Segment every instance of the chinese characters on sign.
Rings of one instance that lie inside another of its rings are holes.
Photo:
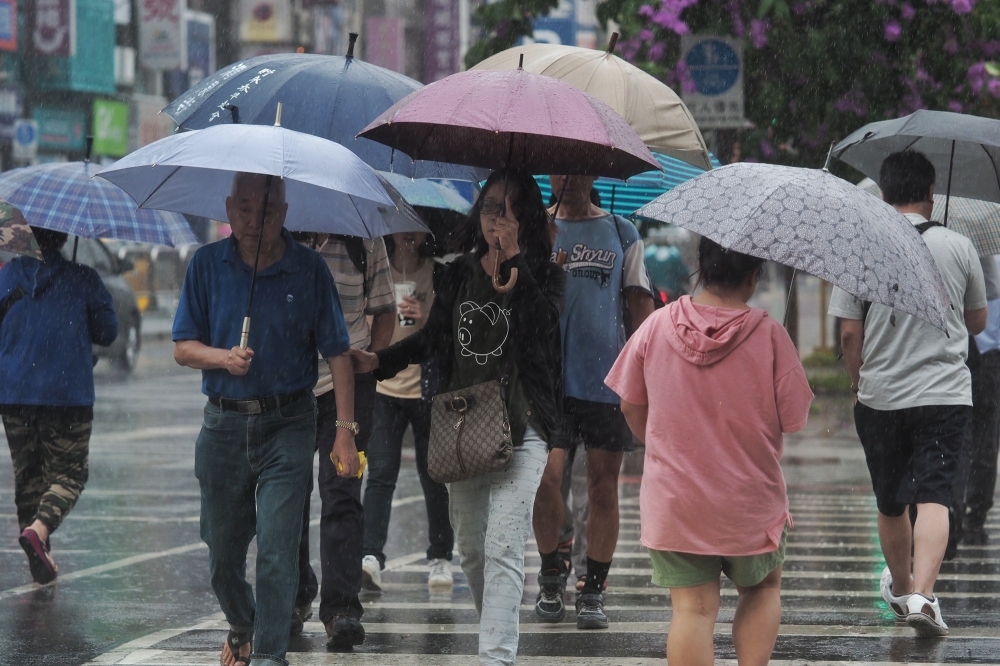
[[[140,62],[145,68],[166,70],[186,67],[185,59],[184,26],[182,20],[186,7],[186,0],[138,0]]]
[[[701,129],[738,129],[745,125],[744,108],[742,45],[741,41],[715,36],[683,36],[681,42],[682,59],[685,63],[695,88],[694,92],[684,92],[681,96]]]
[[[75,0],[37,0],[34,4],[34,13],[32,17],[32,30],[34,50],[40,55],[69,57],[75,54],[76,48],[76,5]]]
[[[425,33],[426,37],[424,73],[426,82],[430,83],[443,78],[459,71],[459,4],[457,0],[426,0]]]

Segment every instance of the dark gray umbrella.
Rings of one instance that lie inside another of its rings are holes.
[[[1000,203],[1000,120],[948,112],[921,110],[901,118],[868,124],[845,138],[833,148],[833,155],[857,169],[878,183],[881,164],[888,155],[907,149],[917,150],[925,154],[934,164],[937,174],[935,193]]]
[[[637,215],[670,223],[710,238],[726,248],[784,264],[812,274],[834,284],[862,300],[880,303],[924,320],[945,331],[945,312],[951,303],[934,260],[915,227],[891,206],[824,170],[751,163],[739,163],[717,168],[687,181],[638,210]]]

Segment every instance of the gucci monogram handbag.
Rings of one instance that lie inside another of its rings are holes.
[[[511,460],[513,453],[511,431],[506,402],[504,398],[506,379],[485,382],[468,388],[434,396],[432,403],[430,437],[428,449],[428,474],[435,482],[446,483],[467,479],[502,468]]]

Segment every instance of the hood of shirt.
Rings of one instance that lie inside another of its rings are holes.
[[[742,310],[695,305],[689,296],[685,296],[670,305],[668,313],[672,324],[668,329],[668,342],[685,359],[693,364],[707,366],[722,360],[742,343],[764,319],[766,312],[758,308]]]
[[[16,285],[21,287],[29,297],[34,298],[49,285],[52,280],[68,263],[57,250],[43,250],[44,263],[31,257],[22,257],[17,260],[19,272],[14,274]]]

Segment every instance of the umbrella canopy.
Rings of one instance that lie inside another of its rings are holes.
[[[470,211],[473,203],[464,198],[456,189],[448,184],[429,179],[413,179],[403,176],[380,171],[380,175],[393,185],[402,196],[411,206],[429,208],[444,209],[466,214]]]
[[[1000,205],[980,200],[952,196],[948,205],[949,209],[947,227],[970,238],[980,256],[992,256],[1000,253]],[[943,220],[945,211],[947,196],[935,194],[932,215],[933,220]],[[881,190],[872,179],[867,178],[858,183],[859,188],[881,198]]]
[[[413,158],[446,161],[494,169],[506,167],[544,174],[571,174],[608,176],[622,179],[660,167],[632,128],[608,106],[596,98],[554,78],[532,74],[521,69],[506,71],[469,71],[451,75],[407,96],[366,127],[360,135],[396,148]]]
[[[616,214],[628,217],[632,215],[637,209],[680,184],[703,173],[703,169],[695,167],[678,159],[656,152],[652,153],[662,168],[662,172],[652,171],[636,175],[625,182],[608,178],[600,178],[593,184],[600,195],[602,208]],[[536,176],[544,201],[549,201],[553,193],[548,176]],[[717,167],[721,164],[712,155],[712,166]]]
[[[204,128],[238,121],[243,123],[272,125],[278,102],[283,104],[284,125],[290,129],[325,138],[346,146],[372,168],[418,178],[428,177],[478,181],[486,177],[485,173],[463,166],[394,158],[390,148],[366,139],[356,139],[355,135],[367,124],[403,97],[423,87],[421,83],[403,75],[353,58],[310,54],[283,53],[255,57],[235,63],[206,78],[162,110],[183,130]]]
[[[292,231],[326,232],[373,238],[400,231],[428,229],[393,187],[345,147],[327,140],[276,126],[250,125],[221,125],[202,130],[175,134],[139,149],[97,174],[127,192],[141,208],[169,210],[221,220],[227,219],[225,204],[235,172],[249,172],[282,177],[286,182],[287,217],[285,227]]]
[[[43,258],[35,237],[20,211],[16,207],[5,201],[0,201],[0,251],[9,252],[15,254],[35,257],[39,259]]]
[[[478,63],[472,70],[513,70],[519,66],[519,58],[523,55],[523,67],[526,71],[559,79],[598,98],[625,119],[649,149],[679,159],[705,171],[712,167],[707,146],[697,125],[687,107],[673,90],[652,76],[612,53],[616,34],[607,52],[573,46],[536,43],[513,47]]]
[[[936,170],[935,193],[989,201],[1000,203],[1000,120],[947,112],[920,110],[905,117],[868,124],[846,137],[833,148],[833,155],[857,169],[878,183],[881,164],[888,155],[907,149],[921,151],[932,161]]]
[[[920,318],[945,331],[945,311],[951,305],[940,274],[917,229],[895,209],[826,171],[753,163],[738,163],[710,171],[683,184],[640,209],[637,215],[668,222],[708,237],[727,248],[791,266],[827,280],[862,300],[880,303]]]
[[[184,217],[175,213],[150,210],[136,210],[135,204],[125,192],[105,181],[93,177],[97,170],[88,161],[44,164],[16,169],[0,174],[0,197],[18,207],[29,223],[35,226],[87,238],[108,238],[173,246],[199,243]]]

